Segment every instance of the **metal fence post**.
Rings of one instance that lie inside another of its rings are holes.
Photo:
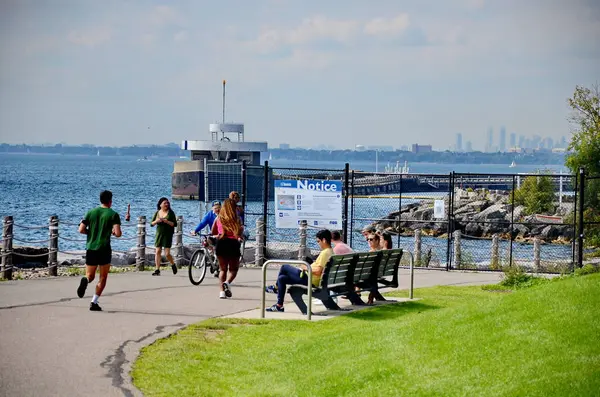
[[[247,164],[246,160],[243,160],[242,163],[241,174],[242,172],[242,183],[241,202],[241,206],[244,213],[245,214],[246,210],[247,190]],[[244,215],[244,225],[245,227],[245,222],[246,218]]]
[[[183,252],[183,222],[184,224],[183,216],[177,216],[177,221],[175,237],[175,246],[177,249],[175,257],[175,262],[177,267],[181,268],[182,264]]]
[[[579,184],[579,211],[578,240],[578,266],[582,268],[583,262],[583,253],[584,231],[584,210],[585,178],[585,169],[580,167],[579,172],[580,179]]]
[[[342,232],[342,238],[344,243],[347,243],[348,225],[348,217],[349,209],[348,211],[349,195],[349,188],[350,180],[349,182],[350,174],[349,163],[346,163],[344,173],[344,187],[343,191],[344,197],[344,208]]]
[[[58,276],[57,270],[58,262],[57,258],[58,248],[58,238],[59,234],[58,227],[59,222],[57,216],[54,215],[49,218],[49,230],[48,253],[48,262],[47,264],[50,277],[51,276]]]
[[[501,268],[499,261],[499,238],[498,234],[494,234],[492,237],[492,242],[491,263],[491,269],[497,270]]]
[[[256,221],[256,235],[255,258],[255,262],[257,266],[262,266],[265,260],[265,247],[264,243],[265,241],[263,220],[259,218]]]
[[[300,229],[299,227],[300,235],[300,245],[298,253],[298,260],[303,260],[306,255],[307,247],[307,221],[303,219],[300,223]]]
[[[264,187],[263,198],[263,222],[262,226],[263,230],[263,238],[266,247],[267,237],[268,210],[269,194],[269,162],[265,160],[264,167],[264,184],[263,189]]]
[[[421,230],[416,228],[415,233],[415,237],[414,252],[415,262],[416,266],[421,266]]]
[[[446,270],[450,270],[450,254],[451,238],[454,226],[452,217],[454,202],[454,189],[455,191],[454,182],[454,172],[450,172],[448,182],[448,203],[447,226],[447,239],[446,262]]]
[[[456,265],[457,269],[460,269],[461,265],[461,231],[457,230],[453,232],[454,244],[454,256],[453,260]]]
[[[533,241],[534,255],[533,254],[534,260],[534,268],[535,272],[539,272],[540,270],[540,256],[541,242],[540,237],[536,236]]]
[[[350,241],[349,245],[351,246],[353,245],[354,225],[354,207],[355,203],[354,192],[354,187],[355,177],[354,170],[352,170],[351,173],[351,194],[352,198],[350,206]]]
[[[3,222],[3,229],[2,242],[3,242],[1,254],[2,274],[2,278],[6,280],[12,280],[12,259],[13,237],[13,216],[5,216]]]
[[[147,217],[143,216],[138,217],[137,234],[137,252],[136,259],[137,269],[142,272],[145,268],[146,256],[146,218]]]

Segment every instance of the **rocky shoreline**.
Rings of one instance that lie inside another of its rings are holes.
[[[573,213],[573,197],[564,196],[562,204],[555,202],[555,209],[551,214],[535,215],[525,215],[525,206],[517,205],[512,212],[511,198],[509,192],[470,191],[460,190],[455,193],[453,211],[452,229],[461,231],[464,238],[491,238],[496,233],[503,239],[511,239],[521,242],[531,242],[535,236],[548,243],[561,244],[570,244],[574,236],[573,225],[564,223],[566,215]],[[438,237],[447,237],[448,211],[448,197],[444,201],[445,217],[440,219],[434,219],[434,206],[432,200],[423,200],[419,202],[403,205],[400,211],[395,211],[389,214],[385,220],[373,223],[372,226],[392,233],[407,236],[414,235],[415,230],[420,229],[423,235]],[[513,225],[511,230],[511,221]]]

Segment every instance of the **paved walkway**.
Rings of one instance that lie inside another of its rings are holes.
[[[89,288],[83,300],[76,297],[79,277],[0,282],[0,396],[138,396],[142,394],[131,384],[129,373],[132,363],[142,347],[187,325],[210,317],[229,316],[243,317],[246,310],[251,318],[260,304],[261,273],[259,269],[242,268],[232,288],[233,299],[218,300],[217,280],[208,274],[201,286],[192,286],[187,277],[187,269],[183,269],[175,276],[164,270],[162,277],[152,277],[149,272],[138,273],[110,274],[105,294],[99,301],[105,312],[89,312],[88,307],[96,280]],[[415,288],[437,285],[463,285],[493,283],[499,280],[500,275],[496,273],[470,273],[434,271],[416,271],[415,276]],[[401,270],[401,289],[408,289],[407,271]],[[268,270],[268,280],[276,279],[276,270]],[[268,304],[272,304],[273,296],[268,294]]]

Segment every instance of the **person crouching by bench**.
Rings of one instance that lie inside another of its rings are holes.
[[[308,276],[306,266],[302,265],[302,269],[287,264],[280,267],[276,285],[271,285],[266,287],[266,292],[277,294],[277,302],[278,303],[265,310],[271,312],[284,312],[284,299],[286,291],[288,285],[293,284],[308,285]],[[321,276],[326,266],[333,254],[331,243],[332,235],[330,231],[325,229],[317,232],[316,239],[321,251],[318,256],[311,265],[312,273],[312,283],[315,287],[319,286]]]

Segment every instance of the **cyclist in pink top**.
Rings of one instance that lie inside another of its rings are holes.
[[[338,231],[333,231],[332,233],[332,237],[333,251],[335,255],[341,255],[345,254],[352,253],[354,252],[352,248],[346,244],[341,240],[341,233]]]

